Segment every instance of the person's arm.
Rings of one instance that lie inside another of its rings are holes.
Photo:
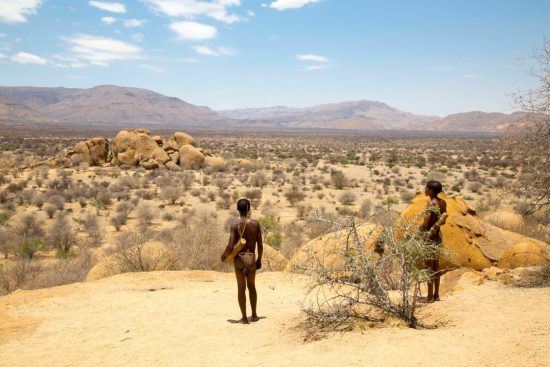
[[[261,228],[259,224],[258,225],[257,243],[258,253],[258,258],[256,262],[256,267],[258,270],[261,269],[262,265],[263,247],[263,241],[262,237]]]
[[[234,246],[236,242],[236,233],[235,235],[236,229],[236,223],[233,223],[230,228],[230,235],[227,246],[226,247],[221,257],[221,261],[225,261],[228,256],[230,255],[233,250]]]
[[[427,209],[423,222],[420,226],[420,230],[423,231],[428,231],[435,221],[437,217],[436,218],[437,214],[434,211],[434,205],[430,202],[427,207]]]

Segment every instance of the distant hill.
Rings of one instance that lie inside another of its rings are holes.
[[[438,131],[473,132],[484,132],[495,133],[504,132],[512,127],[511,125],[519,122],[521,126],[521,120],[528,115],[522,112],[516,112],[511,114],[497,113],[489,113],[478,111],[472,112],[468,112],[449,115],[441,119],[430,122],[425,127],[427,130]]]
[[[364,100],[325,104],[302,108],[296,108],[280,106],[274,107],[226,110],[216,112],[207,107],[193,105],[174,97],[170,97],[145,89],[105,85],[87,89],[31,87],[0,87],[0,121],[5,127],[16,126],[39,126],[46,123],[55,123],[57,128],[64,129],[70,126],[87,126],[98,125],[115,129],[131,126],[144,126],[152,128],[204,128],[255,129],[267,128],[272,130],[300,128],[305,129],[341,129],[367,131],[396,130],[436,131],[443,132],[495,133],[504,132],[511,124],[516,123],[516,128],[522,126],[521,120],[527,114],[518,112],[512,114],[490,113],[476,111],[450,115],[443,118],[429,115],[419,115],[399,110],[381,102]]]
[[[137,124],[170,126],[202,126],[216,124],[226,119],[209,109],[193,105],[174,97],[169,97],[144,89],[113,86],[98,86],[90,89],[19,87],[0,87],[0,98],[25,106],[60,122],[69,123],[90,123]]]
[[[12,124],[39,123],[51,123],[55,122],[55,119],[42,114],[29,108],[29,107],[12,102],[10,102],[4,99],[0,98],[0,122]]]
[[[286,127],[313,128],[349,129],[368,130],[400,130],[421,129],[427,124],[440,118],[436,116],[423,116],[401,111],[381,102],[362,100],[319,105],[305,108],[275,107],[242,109],[217,111],[222,115],[232,119],[247,120],[262,120],[274,122]]]

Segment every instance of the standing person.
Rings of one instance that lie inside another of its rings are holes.
[[[442,242],[441,232],[437,223],[441,215],[446,212],[447,205],[445,200],[438,197],[438,194],[442,192],[442,184],[437,181],[427,181],[425,188],[425,195],[429,196],[430,200],[427,206],[428,209],[424,218],[422,225],[420,226],[420,230],[430,233],[430,229],[436,225],[435,231],[432,231],[429,236],[428,240],[433,242],[440,246]],[[428,282],[428,289],[427,302],[439,301],[439,290],[441,273],[439,267],[439,255],[435,254],[434,256],[426,261],[426,265],[431,273]]]
[[[221,257],[224,262],[233,252],[237,244],[246,242],[244,246],[233,259],[238,288],[238,301],[242,316],[239,322],[245,325],[249,323],[246,312],[246,296],[245,291],[248,286],[252,315],[250,321],[254,322],[259,320],[256,309],[257,303],[257,294],[255,286],[255,280],[256,270],[261,269],[262,265],[263,244],[261,231],[259,223],[255,220],[249,218],[250,212],[250,201],[247,199],[240,199],[237,203],[237,209],[240,215],[239,220],[232,223],[230,229],[230,235],[229,240],[224,252]],[[255,261],[255,256],[256,244],[258,248],[258,257]]]

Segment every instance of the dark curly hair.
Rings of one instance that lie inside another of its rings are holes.
[[[249,200],[244,198],[237,200],[237,209],[242,216],[246,215],[250,210],[251,204]]]
[[[438,181],[429,181],[426,183],[426,187],[431,190],[436,195],[437,195],[442,192],[443,188],[441,183]]]

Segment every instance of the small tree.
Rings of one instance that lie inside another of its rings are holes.
[[[344,205],[351,205],[355,202],[357,198],[355,194],[353,192],[349,191],[342,193],[339,198],[340,203],[341,203]]]
[[[286,199],[287,199],[291,206],[293,206],[299,202],[300,202],[305,199],[306,195],[301,191],[300,187],[293,185],[286,191],[284,195]]]
[[[21,243],[20,244],[18,249],[18,253],[22,258],[30,260],[34,258],[36,252],[40,251],[44,249],[44,243],[39,239],[27,239],[29,240],[25,240]]]
[[[39,210],[41,210],[46,200],[43,194],[36,194],[32,199],[32,204],[36,206]]]
[[[50,226],[48,230],[47,240],[47,244],[52,247],[57,249],[59,257],[65,257],[69,252],[72,246],[76,244],[76,235],[71,224],[67,218],[67,217],[63,215],[59,215],[55,220]]]
[[[65,199],[62,196],[58,195],[54,195],[50,197],[49,196],[48,202],[56,208],[57,210],[62,211],[64,208],[65,203]]]
[[[195,178],[194,172],[186,171],[182,173],[180,177],[181,183],[184,190],[187,191],[191,188],[194,182]]]
[[[119,203],[118,203],[115,209],[116,212],[126,219],[128,218],[131,213],[135,208],[135,207],[131,202],[127,201],[123,201]]]
[[[37,216],[33,213],[26,213],[21,216],[18,222],[14,225],[14,233],[18,236],[24,240],[30,240],[39,239],[44,236],[44,231],[42,227],[42,223]]]
[[[137,208],[137,216],[140,230],[145,231],[149,228],[152,222],[156,216],[156,212],[150,203],[142,202]]]
[[[46,215],[47,215],[49,219],[52,219],[54,216],[57,210],[56,207],[50,204],[47,204],[45,208]]]
[[[516,102],[528,115],[518,123],[519,127],[519,133],[512,136],[507,142],[513,154],[521,158],[521,169],[516,181],[511,184],[511,188],[518,198],[522,198],[527,214],[531,214],[550,205],[550,39],[545,39],[541,47],[535,51],[532,59],[535,63],[531,70],[531,74],[536,82],[535,87],[515,94]]]
[[[97,215],[89,212],[85,216],[82,222],[83,226],[89,237],[90,245],[96,245],[100,243],[103,236],[102,230],[102,226],[101,226]]]
[[[396,198],[392,197],[388,197],[381,201],[381,205],[385,206],[388,211],[392,209],[390,208],[394,205],[395,205],[399,204],[399,200]]]
[[[161,198],[168,201],[173,205],[175,205],[176,201],[180,198],[183,193],[181,188],[180,187],[172,186],[167,186],[162,189],[161,194]]]
[[[110,220],[109,220],[117,232],[120,231],[121,227],[127,223],[127,219],[126,218],[122,213],[119,213],[111,217]]]
[[[332,184],[336,189],[340,190],[347,186],[348,182],[347,178],[346,177],[342,171],[338,171],[334,170],[331,173],[331,180]]]

